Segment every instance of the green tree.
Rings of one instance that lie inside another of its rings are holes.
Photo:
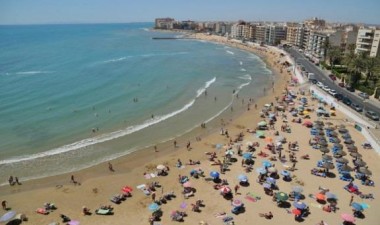
[[[334,68],[335,63],[337,63],[342,57],[342,53],[343,53],[340,48],[336,46],[332,46],[327,52],[327,57],[328,57],[331,68],[332,71]]]

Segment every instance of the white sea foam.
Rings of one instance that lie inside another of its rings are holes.
[[[235,53],[231,51],[227,50],[226,52],[229,54],[234,55]]]
[[[17,72],[14,74],[19,75],[32,75],[41,74],[45,74],[52,73],[52,71],[23,71],[21,72]]]
[[[127,59],[127,57],[119,57],[121,58],[116,58],[108,60],[103,61],[103,63],[110,63],[122,61]]]
[[[243,66],[243,62],[242,61],[239,62],[241,66],[242,64]]]
[[[239,70],[245,72],[247,70],[243,68],[242,68]]]
[[[252,77],[248,74],[245,75],[238,78],[241,78],[239,79],[248,80],[252,80]]]
[[[139,28],[142,30],[147,31],[151,31],[147,28]]]
[[[216,77],[214,77],[214,78],[206,82],[204,87],[201,88],[197,90],[197,94],[196,96],[197,98],[203,94],[206,90],[207,88],[211,86],[211,84],[215,82],[216,81]]]
[[[112,140],[141,130],[166,120],[179,114],[187,110],[194,104],[196,99],[213,83],[217,80],[215,77],[205,83],[204,87],[198,89],[196,97],[189,102],[181,108],[177,110],[167,114],[159,116],[156,116],[153,118],[145,121],[141,124],[133,126],[130,126],[124,129],[100,135],[92,138],[88,138],[83,140],[44,152],[23,156],[8,159],[0,161],[0,165],[14,163],[18,162],[31,160],[44,157],[60,154],[67,152],[72,151],[92,145]]]

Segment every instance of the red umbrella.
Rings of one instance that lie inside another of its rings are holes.
[[[323,193],[319,193],[315,196],[317,200],[325,200],[325,195]]]
[[[355,223],[355,219],[353,215],[345,213],[343,213],[342,215],[341,213],[341,218],[345,221],[353,223],[354,221]]]
[[[307,120],[305,121],[304,121],[303,125],[306,126],[311,126],[312,124],[312,122]]]
[[[292,212],[293,214],[299,216],[297,215],[301,215],[301,211],[298,209],[293,209]]]
[[[241,200],[237,199],[235,199],[234,201],[233,199],[232,206],[237,207],[241,206],[243,204]]]
[[[122,191],[126,193],[129,193],[133,191],[134,190],[130,187],[128,186],[126,186],[122,188]]]
[[[220,192],[225,194],[231,192],[231,189],[227,186],[223,186],[219,189],[220,191]]]

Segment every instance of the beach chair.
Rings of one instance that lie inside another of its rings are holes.
[[[96,211],[95,209],[95,214],[100,215],[112,215],[113,213],[111,209],[97,209]]]

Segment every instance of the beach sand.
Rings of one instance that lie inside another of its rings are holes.
[[[111,162],[116,172],[109,171],[106,163],[85,170],[72,173],[81,184],[77,186],[69,182],[71,174],[67,174],[26,182],[20,185],[1,187],[0,192],[1,200],[6,200],[11,208],[19,213],[24,213],[30,220],[24,224],[42,225],[60,221],[59,214],[65,214],[73,220],[78,220],[83,224],[149,224],[148,219],[151,214],[147,208],[152,202],[151,196],[147,196],[135,186],[157,181],[162,185],[163,189],[157,187],[156,194],[157,198],[170,191],[174,191],[177,197],[160,206],[163,212],[162,220],[158,224],[176,224],[170,218],[170,212],[174,210],[186,211],[188,216],[184,218],[184,224],[199,224],[200,220],[211,224],[223,224],[222,220],[214,215],[223,211],[234,217],[235,224],[299,224],[294,219],[294,215],[288,213],[286,208],[280,208],[265,194],[261,185],[256,182],[257,175],[256,168],[261,167],[261,161],[268,158],[256,157],[253,172],[246,173],[241,165],[241,156],[234,156],[238,161],[229,166],[229,171],[221,175],[221,179],[227,179],[232,189],[238,182],[237,176],[242,173],[247,175],[250,183],[249,187],[240,187],[239,194],[233,198],[242,200],[245,205],[246,211],[236,216],[231,213],[231,203],[220,195],[219,190],[214,190],[212,181],[207,181],[202,177],[198,179],[190,178],[192,185],[196,190],[195,196],[187,199],[180,193],[183,189],[178,180],[179,174],[188,176],[191,169],[200,167],[204,170],[207,178],[211,170],[219,171],[219,167],[211,165],[204,153],[215,151],[220,161],[224,155],[224,148],[219,150],[215,148],[216,144],[227,144],[230,140],[224,135],[220,135],[218,128],[203,133],[201,142],[191,139],[203,131],[199,128],[191,134],[177,139],[179,147],[174,149],[172,142],[158,144],[158,153],[152,149],[146,149],[118,159]],[[340,213],[353,213],[349,204],[351,194],[342,188],[347,182],[339,180],[337,169],[330,170],[338,176],[334,178],[325,178],[310,175],[310,169],[316,167],[316,162],[321,159],[321,153],[311,148],[308,143],[311,136],[308,128],[299,124],[288,122],[292,129],[291,133],[279,132],[289,141],[298,141],[300,149],[297,155],[298,159],[297,168],[292,174],[296,176],[291,183],[278,179],[279,190],[289,193],[292,186],[303,184],[305,202],[309,205],[311,213],[305,220],[303,224],[315,224],[323,220],[328,224],[341,224]],[[240,132],[244,132],[243,151],[246,151],[246,142],[253,142],[257,141],[261,144],[256,153],[262,151],[271,154],[263,147],[268,143],[263,139],[259,139],[245,130],[249,128],[255,128],[257,123],[262,120],[259,116],[259,111],[264,104],[275,102],[275,96],[280,96],[291,75],[277,62],[281,59],[279,53],[260,47],[252,48],[234,43],[227,43],[225,38],[204,35],[196,36],[203,40],[218,42],[251,51],[263,58],[270,68],[277,73],[279,78],[275,81],[273,90],[268,88],[264,97],[259,99],[255,99],[248,110],[236,119],[224,118],[225,125],[223,129],[228,129],[231,138],[235,138]],[[323,121],[330,121],[336,125],[345,124],[370,170],[374,173],[373,179],[377,185],[380,181],[376,171],[380,171],[380,166],[377,162],[379,157],[375,151],[364,149],[359,145],[365,141],[363,136],[351,124],[347,124],[343,115],[338,111],[336,116]],[[328,213],[321,210],[322,206],[307,195],[318,193],[318,186],[325,187],[338,196],[338,204],[339,210],[335,213]],[[375,213],[380,205],[380,201],[362,200],[355,194],[354,201],[367,203],[371,207],[364,211],[366,219],[357,219],[356,224],[379,225],[380,215]],[[109,200],[112,195],[121,194],[121,188],[126,185],[133,187],[132,197],[118,205],[113,204]],[[169,175],[147,179],[142,175],[146,172],[154,172],[158,163],[170,166]],[[100,216],[94,214],[94,210],[100,206],[111,204],[114,208],[114,216]],[[59,208],[47,215],[36,214],[35,210],[43,206],[44,202],[52,202]],[[373,193],[376,199],[380,192],[378,188],[359,185],[362,193]],[[198,199],[203,200],[205,205],[200,212],[191,212],[191,205]],[[185,164],[191,159],[201,161],[200,165],[186,165],[180,169],[175,167],[178,158]],[[289,167],[293,163],[275,161],[275,167],[280,171]],[[262,198],[254,202],[244,199],[248,191]],[[265,213],[271,211],[274,216],[271,220],[259,217],[259,213]],[[93,215],[89,216],[82,215],[82,205],[90,208]],[[282,123],[280,117],[275,125],[276,130],[280,131]],[[302,160],[299,156],[305,154],[310,154],[310,160]],[[275,138],[274,131],[266,131],[267,136]],[[186,146],[187,140],[191,140],[191,149],[187,151]],[[316,114],[311,113],[312,121],[316,119]],[[316,106],[317,102],[309,100],[310,104]],[[351,156],[345,156],[350,160],[349,164],[352,168]],[[298,87],[289,87],[297,91]],[[259,109],[253,108],[256,103]],[[287,151],[283,152],[288,158]],[[293,210],[293,205],[288,210]],[[289,120],[292,115],[288,114]]]

